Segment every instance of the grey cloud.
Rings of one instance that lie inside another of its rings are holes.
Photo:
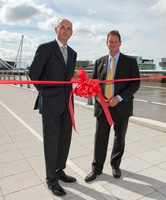
[[[21,6],[17,6],[13,8],[12,8],[6,13],[6,17],[10,20],[15,20],[13,21],[19,20],[28,19],[28,18],[33,16],[37,14],[38,12],[39,11],[35,8],[31,6],[25,5],[19,5]]]
[[[47,19],[47,17],[51,17],[54,16],[54,12],[51,8],[47,8],[46,5],[38,5],[34,3],[32,4],[23,3],[21,4],[16,5],[4,4],[0,9],[0,21],[5,24],[8,25],[13,25],[24,24],[22,23],[27,24],[33,21],[38,20],[43,18]]]
[[[13,7],[9,6],[5,6],[1,8],[1,13],[0,15],[2,22],[10,24],[12,24],[16,22],[20,22],[23,21],[28,20],[38,13],[38,11],[35,7],[26,5],[24,4],[20,5],[17,5]]]

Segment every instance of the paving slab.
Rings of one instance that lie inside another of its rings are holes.
[[[85,176],[91,171],[91,164],[93,157],[95,126],[95,118],[93,115],[93,107],[75,100],[75,117],[77,133],[73,130],[71,147],[65,171],[67,174],[75,176],[78,182],[69,184],[59,181],[66,191],[67,195],[60,197],[56,197],[47,189],[45,181],[45,167],[43,149],[43,144],[41,116],[38,112],[33,110],[33,106],[38,93],[33,89],[22,88],[15,85],[0,85],[0,200],[50,200],[54,199],[75,200],[149,200],[166,200],[166,134],[165,123],[159,123],[154,128],[154,121],[133,117],[130,120],[127,134],[125,151],[121,166],[122,172],[122,177],[118,180],[113,178],[110,165],[110,157],[113,140],[113,132],[111,129],[106,161],[104,167],[103,174],[97,177],[95,181],[87,184],[84,180]]]

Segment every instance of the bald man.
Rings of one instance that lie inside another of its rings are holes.
[[[73,177],[69,176],[65,174],[64,170],[66,167],[66,163],[69,151],[71,141],[72,125],[71,118],[68,106],[70,93],[72,90],[72,85],[35,85],[38,91],[38,96],[35,105],[34,109],[39,109],[39,113],[42,114],[43,136],[44,149],[46,172],[46,180],[48,187],[52,192],[55,196],[61,196],[66,194],[65,190],[61,187],[58,181],[59,180],[70,183],[77,180]],[[72,48],[67,45],[68,41],[72,35],[73,32],[72,27],[72,23],[67,19],[59,19],[55,28],[55,32],[58,38],[50,42],[39,45],[36,51],[34,58],[30,67],[29,75],[32,80],[55,81],[70,81],[74,74],[76,62],[77,54]]]

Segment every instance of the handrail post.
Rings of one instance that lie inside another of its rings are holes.
[[[27,81],[29,81],[28,70],[24,70],[24,71]],[[27,88],[30,88],[30,84],[27,84]]]
[[[20,82],[22,80],[21,75],[18,69],[17,71],[19,76]],[[22,85],[24,84],[20,84],[20,87],[24,86]]]

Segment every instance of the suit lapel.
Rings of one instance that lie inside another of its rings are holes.
[[[108,56],[104,56],[106,57],[103,57],[101,64],[100,73],[100,79],[102,80],[106,79],[106,75],[108,62]]]
[[[116,79],[118,75],[118,73],[122,68],[120,67],[124,65],[123,60],[123,55],[121,52],[120,54],[117,65],[115,75],[114,79],[115,78]]]
[[[64,60],[63,56],[61,52],[61,50],[57,42],[56,41],[55,39],[53,42],[53,48],[55,53],[58,58],[59,56],[59,58],[64,64],[65,66],[66,64]]]
[[[70,66],[71,60],[70,62],[71,56],[71,52],[69,47],[67,45],[67,66]]]

